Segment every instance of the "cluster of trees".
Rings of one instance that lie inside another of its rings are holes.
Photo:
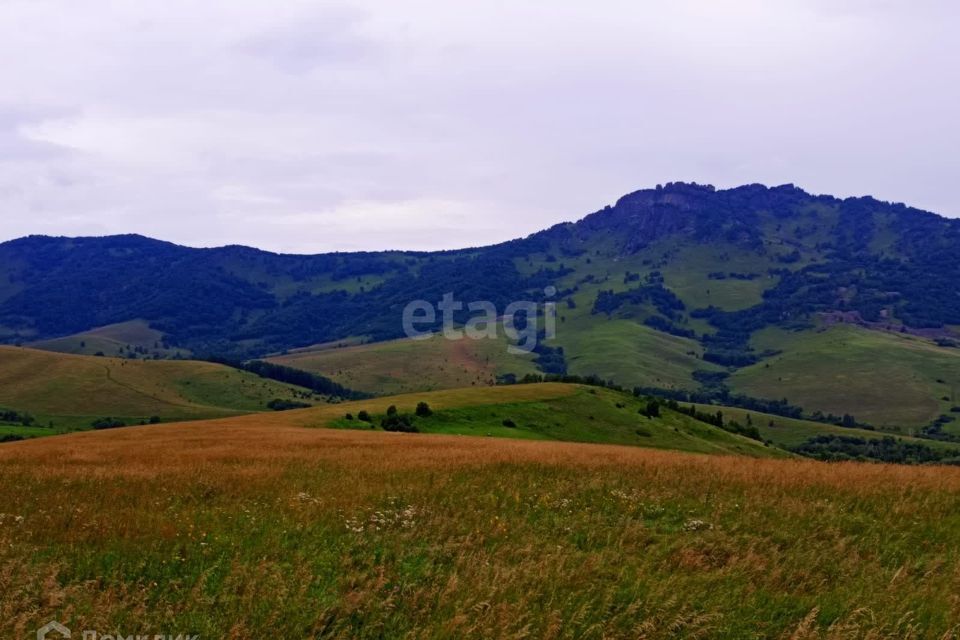
[[[695,405],[684,407],[674,400],[667,400],[667,407],[672,410],[729,432],[744,436],[759,441],[763,441],[762,437],[759,431],[752,423],[752,419],[747,415],[748,425],[743,425],[736,421],[725,421],[723,411],[709,412],[699,411]]]
[[[841,435],[820,435],[811,438],[804,443],[791,449],[796,453],[821,460],[832,461],[853,460],[908,464],[960,464],[960,450],[947,450],[935,449],[927,445],[899,440],[889,436],[873,439]]]
[[[100,430],[124,427],[128,424],[122,420],[109,417],[103,417],[98,419],[97,419],[91,423],[91,427],[96,430]]]
[[[96,430],[119,428],[128,426],[128,423],[124,420],[111,417],[103,417],[95,420],[91,423],[91,427]],[[141,419],[137,424],[141,425],[154,424],[159,424],[161,420],[160,416],[152,416],[146,419]]]
[[[19,412],[14,410],[0,409],[0,423],[18,424],[22,426],[32,426],[35,422],[35,418],[27,412]]]
[[[724,272],[718,271],[708,273],[708,279],[715,280],[722,280],[731,279],[748,281],[757,279],[761,274],[753,273]]]
[[[668,389],[657,387],[640,386],[633,389],[634,395],[639,396],[658,396],[680,402],[687,402],[697,404],[721,404],[758,412],[771,414],[789,418],[804,419],[814,419],[805,416],[802,407],[791,405],[787,399],[775,400],[760,399],[740,394],[731,394],[725,386],[719,389],[702,389],[698,391],[688,391],[680,389]]]
[[[676,336],[696,339],[696,332],[692,330],[680,326],[662,316],[657,315],[653,315],[648,317],[643,321],[645,325],[649,326],[657,330]]]
[[[389,406],[385,414],[380,420],[380,427],[386,431],[394,432],[415,433],[419,431],[415,423],[417,418],[429,418],[435,414],[428,403],[422,401],[417,404],[413,415],[406,413],[401,413],[395,405]],[[358,421],[367,423],[373,428],[374,420],[367,410],[360,410],[357,416]],[[349,412],[345,417],[349,422],[355,418]]]
[[[556,382],[608,388],[620,391],[624,391],[623,387],[609,380],[605,380],[599,376],[593,375],[582,376],[569,374],[526,374],[521,378],[517,378],[516,374],[509,373],[497,376],[496,383],[500,385],[525,384],[536,384],[546,382]]]
[[[669,319],[677,319],[680,313],[686,308],[683,302],[670,290],[658,283],[647,285],[621,292],[615,292],[611,290],[600,291],[594,303],[592,314],[604,313],[609,316],[624,305],[635,305],[647,303],[653,305],[661,314]]]
[[[268,408],[274,411],[284,411],[305,408],[312,406],[308,403],[304,403],[299,401],[288,399],[282,399],[278,398],[272,400],[267,403],[267,408]]]
[[[212,361],[252,373],[260,377],[298,386],[308,389],[318,394],[351,400],[367,399],[372,396],[366,393],[353,390],[343,386],[323,376],[303,370],[276,364],[260,360],[254,360],[242,362],[225,358],[209,358]]]
[[[416,419],[411,414],[399,413],[396,406],[392,405],[387,410],[385,417],[381,419],[380,425],[385,431],[411,433],[417,433],[419,430],[414,423]]]
[[[538,341],[534,351],[537,356],[534,361],[538,368],[546,374],[551,375],[565,375],[567,372],[567,365],[563,347],[551,347],[546,344],[542,336]]]
[[[960,437],[948,432],[943,431],[943,427],[951,423],[956,421],[956,417],[950,415],[942,414],[931,423],[921,430],[921,437],[945,441],[960,441]]]

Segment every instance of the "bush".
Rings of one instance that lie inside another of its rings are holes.
[[[645,408],[641,411],[646,417],[651,418],[656,418],[660,417],[660,406],[659,402],[655,400],[650,400],[647,404]]]
[[[434,413],[427,402],[419,402],[416,407],[415,415],[419,417],[429,417]]]
[[[386,414],[388,416],[393,416],[397,415],[398,411],[396,405],[392,405],[388,407]]]
[[[283,411],[310,407],[310,404],[297,401],[282,399],[275,399],[268,402],[267,407],[275,411]]]
[[[398,414],[395,410],[393,414],[388,414],[381,422],[381,427],[386,431],[394,432],[415,433],[419,431],[415,425],[412,416],[405,414]]]
[[[358,420],[370,423],[374,422],[373,421],[369,413],[365,410],[360,410],[357,416]]]
[[[348,413],[345,415],[345,419],[348,421],[353,421],[354,419],[354,417],[352,413]]]
[[[96,430],[116,428],[127,426],[125,422],[121,420],[110,418],[112,417],[105,417],[96,420],[90,424]]]
[[[512,428],[516,428],[517,426],[515,422],[511,419],[504,419],[501,424],[505,427]]]

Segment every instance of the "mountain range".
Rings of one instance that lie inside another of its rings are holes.
[[[530,357],[480,354],[472,347],[459,355],[481,368],[475,383],[515,374],[594,375],[632,386],[698,396],[764,400],[830,420],[847,415],[859,425],[952,438],[952,418],[959,412],[960,353],[960,221],[868,197],[843,199],[807,193],[797,187],[750,185],[724,190],[697,184],[673,183],[632,193],[576,222],[560,224],[530,236],[493,246],[441,252],[386,252],[283,255],[237,246],[199,250],[134,235],[88,238],[31,236],[0,244],[0,342],[79,351],[120,327],[133,337],[113,340],[132,357],[170,357],[178,354],[237,359],[272,356],[279,362],[299,364],[340,381],[357,382],[356,372],[366,366],[374,371],[358,385],[376,393],[394,376],[377,355],[406,348],[415,361],[417,348],[402,341],[401,310],[413,299],[439,300],[448,291],[463,301],[488,300],[501,309],[517,299],[559,302],[557,339],[545,342]],[[423,369],[446,366],[428,358],[450,359],[449,350],[424,350]]]

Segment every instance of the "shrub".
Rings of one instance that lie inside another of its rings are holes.
[[[419,417],[429,417],[434,413],[427,402],[419,402],[416,407],[415,414]]]
[[[345,415],[345,419],[348,421],[353,421],[354,419],[354,417],[352,413],[348,413]]]
[[[96,430],[116,428],[127,426],[125,422],[121,420],[110,418],[112,417],[103,417],[105,418],[100,418],[91,423],[91,426]]]
[[[381,426],[385,431],[411,433],[414,433],[419,431],[413,423],[413,417],[406,414],[399,414],[395,412],[392,414],[388,414],[381,422]]]
[[[360,410],[357,416],[358,420],[370,423],[374,422],[373,421],[369,413],[365,410]]]
[[[507,418],[502,421],[502,425],[505,427],[512,428],[516,428],[517,426],[515,422],[511,419]]]
[[[659,402],[655,400],[650,400],[642,411],[645,416],[649,418],[655,418],[660,417],[660,406]]]
[[[275,399],[268,402],[267,407],[275,411],[283,411],[310,407],[310,404],[297,401],[282,399]]]

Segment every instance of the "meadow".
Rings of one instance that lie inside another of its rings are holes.
[[[305,402],[303,389],[260,378],[252,374],[214,363],[194,361],[149,361],[64,354],[17,347],[0,346],[0,407],[29,413],[36,418],[36,426],[46,428],[45,434],[89,428],[92,421],[105,417],[120,419],[131,424],[157,417],[164,421],[176,421],[212,418],[267,410],[267,403],[274,398],[297,398]],[[7,431],[24,435],[39,435],[31,431],[16,431],[17,427],[1,427]]]
[[[777,329],[765,329],[755,336],[753,342],[758,350],[773,349],[783,352],[758,364],[736,371],[728,381],[735,391],[758,397],[777,399],[787,395],[790,401],[810,411],[819,410],[838,414],[851,413],[861,420],[881,427],[902,428],[904,433],[928,424],[942,414],[949,414],[951,408],[960,404],[960,351],[936,346],[930,341],[907,335],[868,330],[848,325],[836,325],[813,331],[793,332]]]
[[[395,405],[399,412],[412,414],[420,401],[431,407],[432,415],[415,419],[415,428],[424,433],[483,436],[605,444],[617,444],[695,452],[770,457],[790,457],[786,452],[739,435],[733,434],[663,407],[657,417],[643,416],[647,400],[609,389],[558,384],[537,384],[463,390],[446,393],[424,393],[380,398],[376,404],[365,401],[292,413],[275,418],[274,422],[303,421],[303,417],[310,416],[311,426],[363,429],[378,428],[385,406]],[[362,422],[355,417],[361,409],[372,411],[373,424]],[[345,412],[350,412],[351,419],[346,419]]]
[[[960,549],[960,469],[781,460],[671,452],[643,448],[477,437],[295,427],[323,409],[87,433],[0,445],[0,482],[11,489],[0,493],[0,635],[21,638],[51,619],[103,633],[196,633],[205,638],[294,637],[343,638],[955,638],[960,628]],[[544,392],[516,386],[514,401]]]
[[[140,357],[185,358],[190,356],[189,350],[164,346],[164,333],[150,327],[148,323],[142,320],[132,320],[126,322],[109,325],[72,335],[33,342],[26,346],[33,348],[63,353],[82,355],[100,355],[112,357],[122,357],[134,354]]]
[[[513,373],[520,376],[538,371],[530,354],[511,354],[507,350],[509,344],[501,331],[499,339],[471,340],[448,340],[438,335],[426,340],[417,341],[406,339],[367,344],[341,346],[337,343],[295,350],[287,354],[266,358],[271,362],[320,374],[352,389],[385,395],[494,384],[498,375]]]

